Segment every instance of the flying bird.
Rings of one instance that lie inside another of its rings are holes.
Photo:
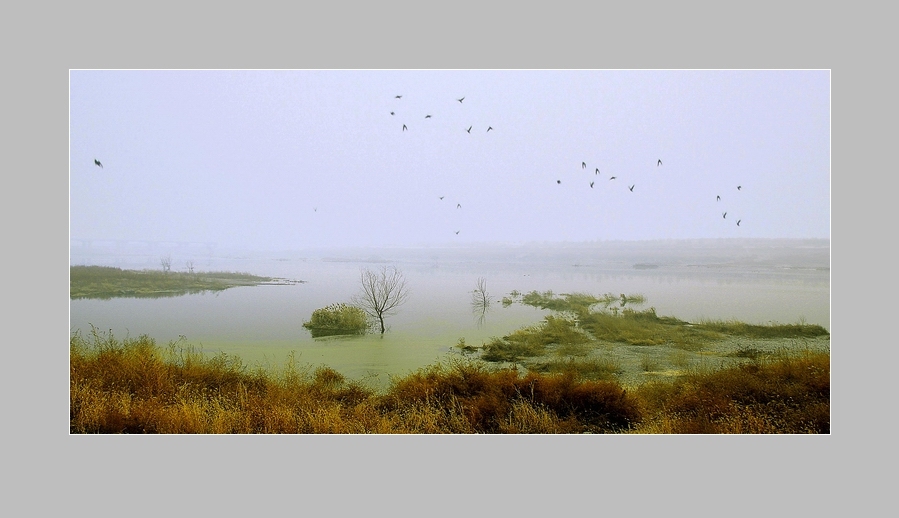
[[[404,131],[408,130],[407,129],[407,127],[404,123],[402,129]]]
[[[720,201],[720,195],[719,195],[717,196],[716,197],[716,201]]]
[[[737,189],[740,190],[741,190],[741,186],[737,186]]]
[[[472,126],[471,126],[466,130],[470,135],[470,132],[472,128]]]
[[[594,182],[590,182],[590,187],[593,188],[594,184]]]
[[[99,160],[95,159],[94,161],[95,165],[101,168],[103,168],[103,166],[101,162]]]
[[[488,132],[493,129],[492,126],[489,126],[487,130],[487,132]]]
[[[600,173],[600,172],[598,168],[596,168],[595,171],[595,175],[601,174]]]
[[[659,159],[657,163],[657,167],[658,166],[662,165],[662,161]]]
[[[609,178],[609,180],[613,180],[617,178],[614,176],[613,176]]]
[[[630,186],[629,185],[629,189],[632,193],[635,186],[635,184]]]
[[[723,215],[723,219],[726,219],[726,216],[727,212],[724,212]]]
[[[585,169],[586,167],[586,163],[584,162],[582,162],[582,168]]]
[[[439,199],[442,200],[444,199],[444,196],[440,196]]]
[[[557,184],[561,184],[561,180],[557,180]]]
[[[463,98],[457,99],[458,102],[462,103],[465,97],[461,97]]]
[[[461,204],[457,203],[457,209],[460,208],[461,208]]]
[[[736,224],[738,225],[736,226],[740,226],[740,224],[741,220],[738,220]]]
[[[397,95],[394,97],[398,99],[402,98],[402,95]]]
[[[457,230],[456,232],[455,230],[455,234],[457,235],[461,232]]]
[[[431,115],[426,115],[425,118],[428,119],[426,118],[431,118]]]
[[[391,115],[395,115],[395,114],[392,110],[390,113]]]

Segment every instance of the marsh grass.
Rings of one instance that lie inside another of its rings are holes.
[[[535,433],[608,432],[623,431],[637,424],[640,419],[637,402],[616,382],[580,379],[572,372],[548,375],[531,372],[523,374],[516,369],[492,369],[480,362],[460,361],[447,365],[441,364],[420,370],[396,381],[383,401],[383,407],[395,413],[438,401],[449,412],[462,417],[467,429],[491,433]]]
[[[673,317],[657,317],[654,307],[640,312],[626,308],[616,314],[605,311],[594,311],[580,317],[580,326],[591,333],[595,339],[634,345],[658,345],[669,344],[689,350],[697,350],[710,341],[723,339],[724,334],[696,327]]]
[[[491,368],[486,363],[466,361],[432,366],[393,380],[389,389],[382,395],[325,366],[300,365],[292,355],[283,367],[269,370],[247,368],[237,357],[224,355],[208,356],[178,340],[161,349],[149,336],[121,339],[94,329],[87,338],[76,332],[70,339],[70,429],[72,433],[527,433],[612,432],[626,430],[639,421],[637,402],[616,383],[579,380],[572,374],[546,375]]]
[[[481,358],[487,361],[500,362],[510,361],[514,362],[526,357],[541,356],[547,352],[547,346],[554,344],[561,346],[574,346],[587,343],[591,339],[584,332],[577,328],[573,320],[558,316],[548,315],[541,324],[523,328],[501,338],[494,338],[483,346],[483,351]]]
[[[830,395],[830,354],[826,351],[805,349],[796,351],[780,351],[763,359],[737,363],[718,369],[702,368],[690,369],[685,376],[666,383],[651,383],[636,389],[647,418],[635,432],[644,433],[704,434],[741,433],[761,434],[774,433],[830,433],[829,399]]]
[[[583,312],[589,311],[589,308],[601,302],[599,298],[586,293],[579,293],[562,294],[558,297],[550,290],[540,293],[535,290],[520,296],[520,303],[538,308],[561,312],[570,312],[574,314],[579,314]]]
[[[99,266],[70,266],[70,299],[90,298],[107,299],[119,297],[168,297],[208,291],[219,291],[236,286],[254,285],[275,280],[276,279],[235,272],[207,272],[191,273],[151,270],[123,270],[119,268]]]
[[[649,355],[642,355],[640,362],[641,369],[645,372],[655,372],[661,370],[661,364],[658,360],[654,358]]]
[[[806,324],[803,320],[795,324],[754,325],[736,321],[717,321],[707,320],[696,323],[690,323],[670,316],[658,316],[654,308],[639,310],[626,306],[644,304],[645,296],[638,294],[632,295],[607,293],[599,297],[586,293],[555,294],[549,290],[544,292],[532,291],[519,297],[520,303],[557,312],[575,320],[579,328],[589,332],[593,339],[635,345],[658,345],[669,344],[685,350],[695,351],[700,350],[709,342],[721,340],[728,336],[742,336],[752,338],[813,338],[829,334],[822,326]]]
[[[309,330],[313,337],[352,334],[363,334],[372,327],[373,322],[361,307],[340,303],[314,310],[309,321],[303,323],[303,327]]]
[[[769,352],[761,349],[745,346],[747,347],[741,347],[737,350],[728,354],[729,357],[740,358],[757,359],[762,358],[769,355]]]
[[[679,368],[683,369],[687,368],[692,365],[691,355],[686,351],[682,349],[674,349],[669,355],[669,363]]]
[[[529,362],[525,364],[530,371],[545,373],[572,373],[581,379],[604,380],[616,380],[616,376],[623,372],[621,364],[618,360],[609,357],[602,356],[594,358],[580,359],[571,358],[554,360],[543,362]]]
[[[557,360],[533,365],[532,371],[496,367],[478,360],[460,359],[423,368],[408,375],[395,377],[386,391],[376,392],[328,367],[300,364],[292,354],[281,368],[248,368],[238,357],[222,354],[210,356],[180,339],[160,348],[147,336],[120,339],[92,328],[87,337],[77,332],[70,337],[70,433],[301,433],[354,433],[688,433],[829,433],[829,352],[824,350],[792,352],[778,351],[769,358],[719,368],[691,368],[686,375],[673,381],[651,382],[627,391],[612,378],[619,367],[607,358]]]
[[[786,324],[774,323],[767,325],[754,325],[737,321],[703,320],[697,326],[702,329],[728,335],[744,336],[754,338],[811,338],[830,335],[828,331],[821,326],[807,324],[802,321],[795,324]]]
[[[584,341],[583,343],[564,343],[555,345],[552,349],[552,353],[557,356],[564,357],[571,357],[575,356],[580,357],[590,354],[594,347]]]

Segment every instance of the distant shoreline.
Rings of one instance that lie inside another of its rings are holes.
[[[260,276],[245,273],[227,272],[168,272],[157,270],[132,270],[103,266],[70,266],[70,299],[152,298],[169,297],[209,291],[219,291],[238,286],[293,285],[307,281]]]

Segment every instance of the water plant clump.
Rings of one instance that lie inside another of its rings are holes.
[[[577,328],[574,320],[551,315],[547,315],[541,324],[520,329],[501,338],[495,338],[483,346],[482,359],[488,361],[517,361],[523,358],[538,356],[545,354],[549,345],[570,345],[583,344],[590,341],[590,337]]]
[[[337,303],[313,311],[310,320],[303,323],[303,327],[310,330],[313,337],[346,334],[364,334],[371,326],[371,321],[365,311],[360,307],[343,303]]]
[[[828,331],[821,326],[799,322],[795,324],[786,324],[774,323],[767,325],[757,325],[736,321],[705,320],[697,324],[700,328],[729,335],[736,335],[754,338],[811,338],[830,335]]]
[[[598,340],[636,345],[658,345],[669,344],[692,349],[698,348],[711,341],[724,338],[723,334],[717,331],[700,328],[673,317],[659,317],[654,308],[638,311],[628,308],[614,312],[606,310],[590,312],[581,316],[579,325],[589,332]]]
[[[569,312],[576,315],[582,315],[591,311],[594,306],[600,305],[607,309],[611,308],[615,309],[624,308],[627,304],[636,305],[644,304],[646,298],[641,294],[631,295],[622,294],[616,295],[608,293],[598,297],[588,293],[577,292],[573,293],[564,293],[556,296],[552,290],[541,292],[534,290],[515,299],[507,297],[504,301],[508,300],[509,304],[517,300],[524,304],[539,308],[560,312]]]

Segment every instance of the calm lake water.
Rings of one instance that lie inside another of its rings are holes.
[[[513,290],[568,293],[644,295],[646,302],[635,309],[655,308],[658,315],[673,316],[689,321],[734,319],[756,324],[808,322],[830,329],[830,252],[828,240],[775,240],[717,241],[706,240],[483,247],[475,248],[341,249],[268,253],[223,252],[181,257],[171,252],[173,270],[182,270],[189,259],[199,271],[234,271],[306,281],[293,285],[238,287],[219,292],[161,298],[122,298],[107,300],[71,300],[70,329],[88,335],[91,323],[102,331],[111,330],[118,337],[148,335],[162,346],[180,338],[211,355],[220,352],[237,355],[250,366],[281,367],[292,350],[299,361],[313,367],[323,363],[354,379],[363,379],[382,387],[392,375],[402,375],[457,354],[454,347],[461,339],[474,346],[522,327],[540,322],[548,312],[516,303],[505,308],[499,301]],[[376,268],[393,264],[405,274],[410,293],[407,303],[387,319],[388,333],[348,337],[313,338],[302,325],[315,309],[350,300],[358,292],[360,268]],[[96,264],[135,269],[160,269],[158,256],[72,248],[71,264]],[[492,303],[485,314],[471,307],[471,294],[479,277],[485,278]]]

